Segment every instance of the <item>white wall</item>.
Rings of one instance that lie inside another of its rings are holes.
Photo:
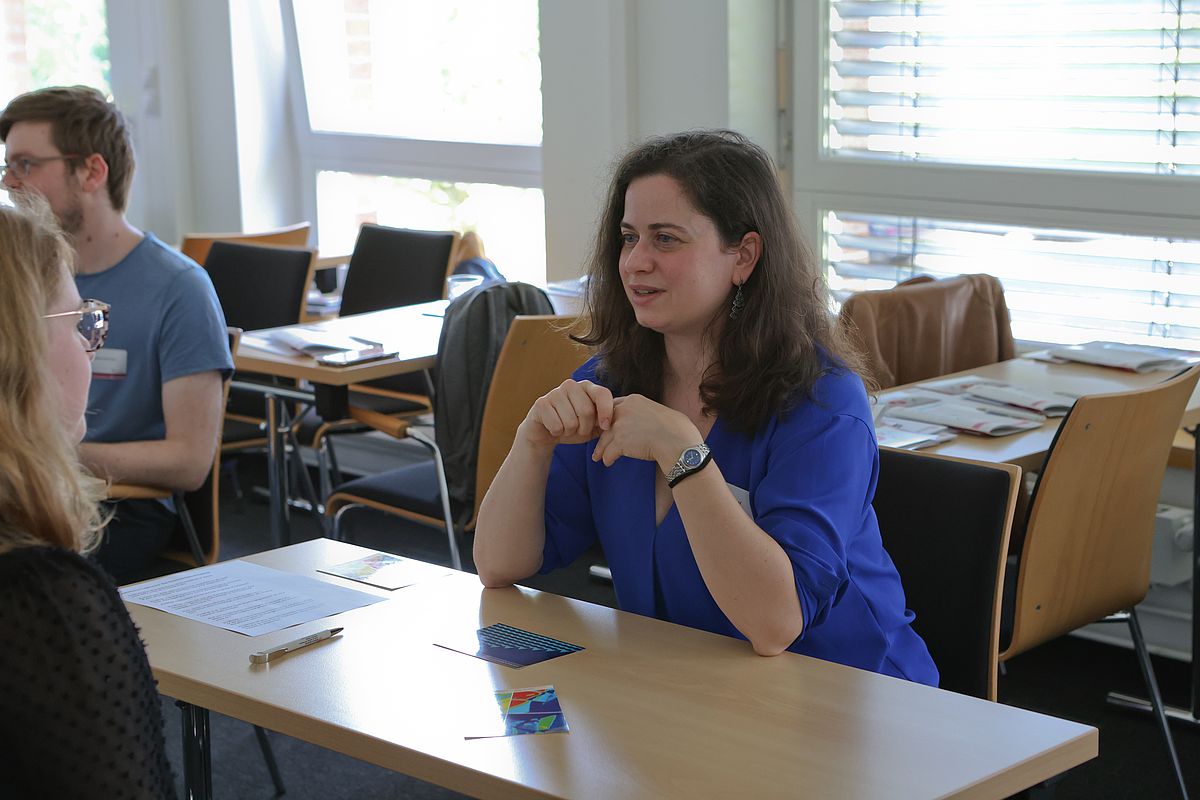
[[[595,224],[612,162],[632,143],[650,136],[701,127],[734,127],[748,134],[774,154],[776,150],[775,0],[542,0],[540,5],[543,82],[543,187],[546,205],[548,276],[551,281],[579,275],[595,233]]]

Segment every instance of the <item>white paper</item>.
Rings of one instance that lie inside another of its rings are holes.
[[[234,560],[167,576],[120,589],[123,600],[250,636],[257,636],[379,602],[384,598],[324,582],[311,577],[285,572],[238,560]]]

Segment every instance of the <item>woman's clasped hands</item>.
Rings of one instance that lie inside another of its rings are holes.
[[[622,456],[643,460],[655,460],[664,470],[669,469],[684,448],[700,442],[703,438],[691,420],[684,414],[638,394],[616,397],[605,387],[586,380],[581,381],[568,380],[536,401],[518,431],[530,445],[540,448],[551,448],[558,444],[576,444],[598,439],[592,458],[610,466]]]

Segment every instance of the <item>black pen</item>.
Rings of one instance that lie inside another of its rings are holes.
[[[250,661],[253,665],[266,663],[279,656],[327,639],[344,631],[343,626],[332,629],[327,629],[305,637],[282,644],[268,650],[250,654]]]

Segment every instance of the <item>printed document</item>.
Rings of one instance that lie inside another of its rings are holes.
[[[234,560],[167,576],[119,589],[124,600],[250,636],[257,636],[379,602],[384,598],[301,575],[285,572],[238,560]]]

